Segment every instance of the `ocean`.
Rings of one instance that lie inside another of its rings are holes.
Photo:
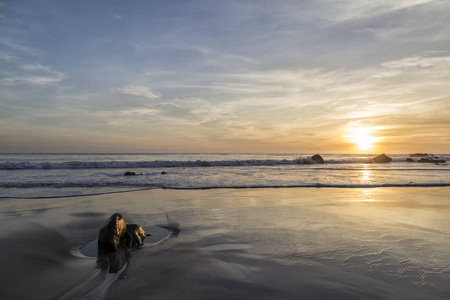
[[[407,162],[408,154],[387,155],[393,159],[391,163],[366,163],[377,154],[366,155],[346,154],[322,154],[325,164],[314,163],[310,158],[313,154],[129,154],[111,154],[0,154],[0,197],[36,198],[78,196],[159,188],[170,189],[258,188],[273,188],[292,187],[303,188],[318,187],[345,188],[450,186],[450,166],[446,163],[427,163]],[[450,154],[435,154],[435,157],[448,161]],[[134,172],[137,176],[125,176],[125,172]],[[421,158],[414,157],[415,162]]]

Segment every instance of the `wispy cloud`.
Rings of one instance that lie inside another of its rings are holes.
[[[157,99],[161,97],[161,94],[153,92],[151,88],[145,86],[133,85],[128,85],[121,88],[114,89],[117,91],[121,93],[131,95],[148,98],[149,99]]]
[[[450,53],[441,51],[437,52],[429,51],[424,55],[420,55],[409,57],[404,58],[399,60],[386,62],[381,65],[387,71],[380,74],[375,75],[375,77],[390,77],[394,76],[399,75],[406,72],[412,72],[423,71],[426,69],[430,69],[425,71],[433,71],[434,75],[439,75],[450,76]]]
[[[33,71],[41,71],[50,72],[54,72],[49,66],[45,66],[38,64],[24,64],[26,65],[22,65],[21,68],[22,69],[26,71],[32,72]]]
[[[18,58],[15,56],[8,53],[7,53],[0,51],[0,60],[7,61],[16,61]]]
[[[17,60],[7,57],[7,60],[11,61],[15,60],[15,67],[12,71],[1,72],[3,78],[0,79],[0,85],[9,85],[13,86],[24,85],[51,85],[63,81],[65,77],[65,74],[61,72],[53,70],[51,67],[38,64],[22,64]]]
[[[29,46],[25,43],[21,41],[17,41],[17,40],[6,37],[0,37],[0,45],[1,45],[10,51],[11,51],[15,53],[22,53],[26,55],[35,56],[39,53],[38,52],[35,48]]]
[[[402,0],[392,1],[388,0],[370,1],[346,0],[321,0],[320,2],[330,14],[327,16],[332,20],[340,22],[371,17],[399,10],[404,9],[423,4],[434,2],[434,0]]]
[[[62,74],[58,74],[58,75],[50,77],[40,76],[23,76],[11,77],[0,79],[0,85],[20,85],[24,84],[43,85],[48,85],[52,84],[57,83],[63,80],[64,76]]]

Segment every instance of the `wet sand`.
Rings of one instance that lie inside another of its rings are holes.
[[[39,199],[0,199],[0,278],[0,299],[363,299],[450,299],[450,195],[450,187],[428,188],[319,189],[313,188],[273,189],[159,190],[69,198]],[[93,257],[83,252],[89,244],[95,242],[98,231],[108,217],[115,212],[121,212],[129,223],[136,223],[155,231],[155,236],[147,241],[147,246],[139,250],[121,252],[113,257]],[[155,225],[167,223],[166,212],[173,223],[180,223],[181,230],[178,235],[171,235]]]

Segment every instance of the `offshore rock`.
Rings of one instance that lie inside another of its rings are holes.
[[[124,176],[135,176],[136,174],[137,173],[133,172],[128,171],[124,173]]]
[[[202,167],[210,167],[211,166],[210,162],[206,161],[202,161],[201,164]]]
[[[413,153],[415,154],[410,154],[410,157],[426,157],[430,155],[427,153]]]
[[[411,158],[407,158],[406,161],[407,162],[414,162],[416,161]]]
[[[438,159],[426,158],[422,158],[418,161],[416,162],[421,163],[433,163],[437,164],[441,163],[445,163],[446,161],[442,159]]]
[[[315,163],[319,164],[323,164],[325,163],[324,159],[320,156],[322,155],[316,154],[311,157],[311,158]]]
[[[392,159],[383,153],[384,154],[381,154],[373,158],[373,161],[376,163],[388,163],[392,161]]]

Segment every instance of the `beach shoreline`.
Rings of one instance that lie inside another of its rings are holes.
[[[0,233],[2,274],[1,298],[62,299],[72,290],[80,299],[95,287],[95,280],[81,289],[75,289],[89,278],[101,276],[96,258],[79,258],[73,252],[96,239],[99,229],[110,215],[116,212],[122,213],[129,222],[149,227],[166,223],[166,213],[181,226],[180,234],[153,247],[145,247],[130,253],[126,270],[112,283],[106,287],[100,297],[106,299],[120,299],[127,295],[133,299],[172,299],[177,297],[187,299],[225,299],[229,298],[264,299],[282,298],[375,299],[405,298],[414,299],[444,299],[450,297],[450,291],[446,283],[450,278],[449,254],[450,212],[449,187],[385,188],[287,188],[184,190],[156,189],[123,193],[65,198],[31,199],[0,199],[1,225],[4,230]]]

